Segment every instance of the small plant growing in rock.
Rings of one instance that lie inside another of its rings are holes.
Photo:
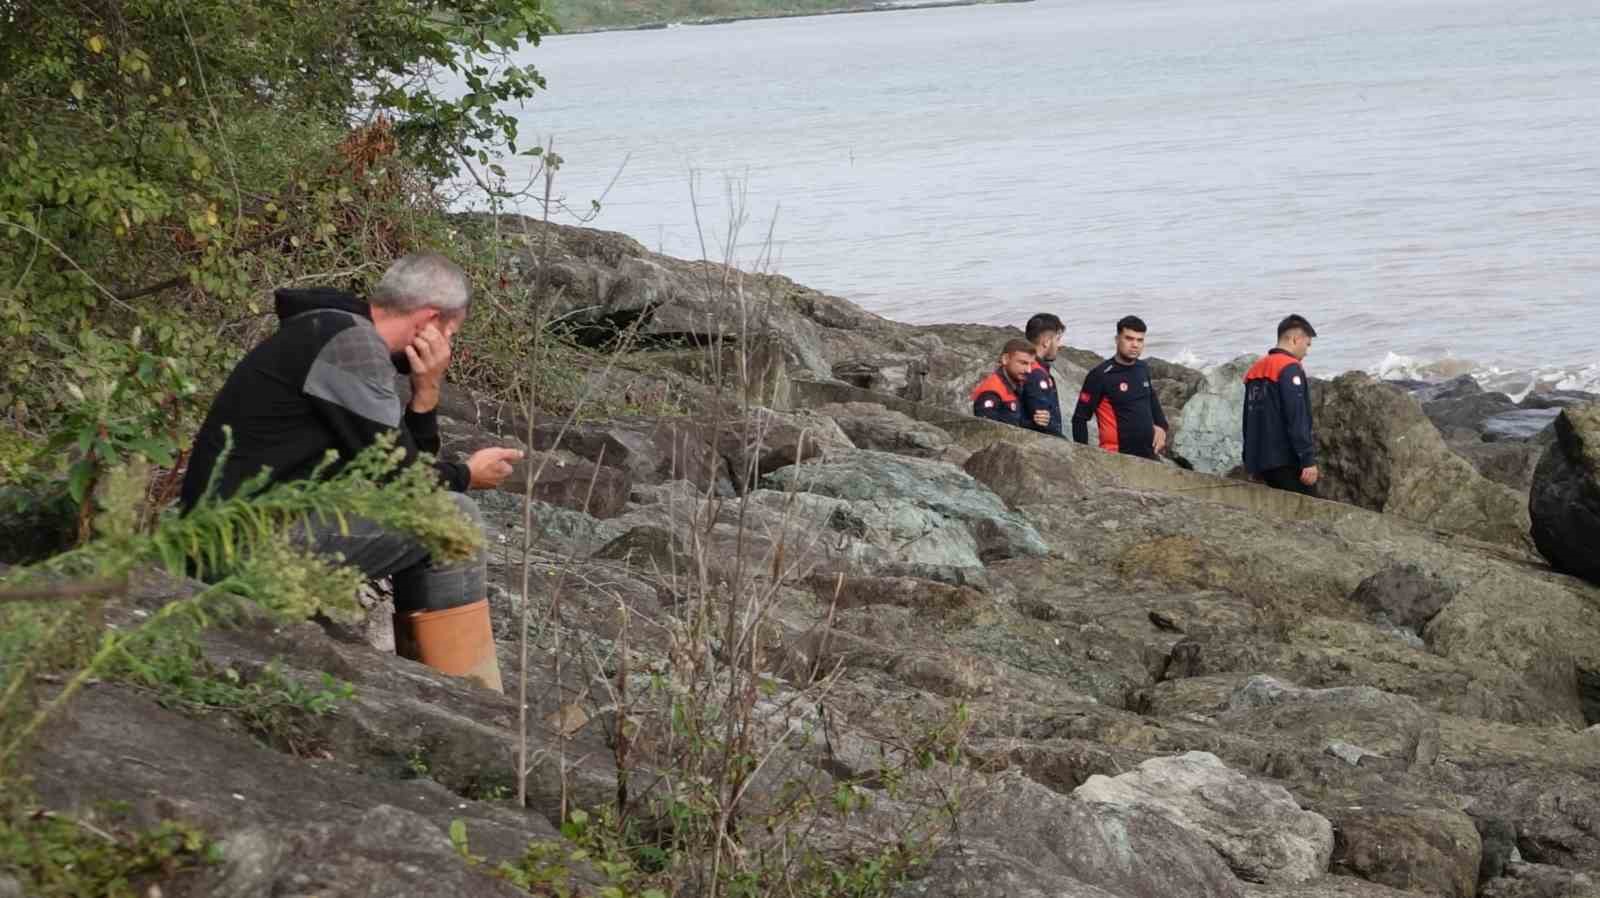
[[[170,820],[145,831],[104,828],[94,823],[48,812],[0,817],[0,870],[19,877],[22,894],[44,898],[78,898],[91,895],[103,898],[137,898],[150,894],[143,889],[144,882],[169,880],[221,860],[221,848],[196,827]]]
[[[206,660],[191,632],[175,631],[153,640],[147,650],[124,655],[124,666],[115,674],[126,682],[154,693],[161,704],[193,716],[220,714],[231,716],[248,732],[275,748],[299,756],[310,756],[326,746],[320,732],[326,719],[336,712],[338,706],[354,697],[354,686],[323,673],[318,684],[310,687],[284,676],[275,662],[248,676],[235,667],[218,668]]]
[[[400,456],[388,439],[365,451],[331,478],[268,486],[262,477],[228,499],[205,498],[186,516],[167,513],[148,531],[141,526],[140,507],[149,480],[137,466],[118,468],[108,474],[93,540],[31,567],[9,571],[0,590],[0,792],[15,784],[22,755],[42,725],[88,682],[121,671],[181,703],[230,705],[261,733],[285,734],[286,715],[320,716],[351,694],[346,687],[328,680],[320,689],[289,684],[274,673],[250,682],[231,682],[224,672],[196,670],[193,650],[160,657],[174,645],[185,647],[202,628],[251,608],[289,618],[354,609],[357,575],[290,548],[280,535],[291,525],[312,516],[359,515],[414,535],[441,558],[463,558],[477,550],[482,534],[456,512],[425,465],[396,469]],[[105,597],[123,593],[133,578],[157,573],[180,578],[193,569],[211,581],[184,598],[168,602],[135,626],[107,630],[103,625]],[[62,685],[41,693],[41,674]]]

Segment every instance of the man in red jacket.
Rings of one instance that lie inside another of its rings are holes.
[[[1245,376],[1245,409],[1243,423],[1244,463],[1251,476],[1275,488],[1314,496],[1320,475],[1315,448],[1308,375],[1302,364],[1317,333],[1304,317],[1291,314],[1278,325],[1278,344],[1251,367]]]
[[[1024,382],[1035,361],[1034,345],[1026,339],[1011,339],[1003,347],[997,368],[980,381],[971,394],[975,416],[1023,427],[1020,393]]]

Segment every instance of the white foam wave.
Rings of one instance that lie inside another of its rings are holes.
[[[1368,373],[1383,380],[1409,380],[1435,383],[1465,374],[1472,376],[1484,389],[1505,393],[1514,401],[1520,402],[1531,393],[1561,390],[1600,393],[1600,362],[1581,368],[1567,367],[1519,368],[1477,364],[1473,362],[1448,356],[1440,359],[1422,360],[1390,351],[1378,364],[1368,369]]]
[[[1600,363],[1595,363],[1580,370],[1568,373],[1555,383],[1555,389],[1564,390],[1572,390],[1588,392],[1600,392]]]
[[[1468,374],[1486,390],[1502,392],[1519,403],[1531,393],[1556,390],[1600,393],[1600,361],[1586,366],[1552,366],[1523,368],[1482,364],[1448,354],[1435,358],[1421,358],[1390,351],[1379,361],[1366,369],[1367,373],[1381,380],[1438,383]],[[1233,360],[1200,353],[1186,346],[1169,359],[1173,362],[1210,375]]]

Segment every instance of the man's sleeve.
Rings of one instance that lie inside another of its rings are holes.
[[[395,432],[397,446],[404,451],[402,466],[414,464],[420,451],[437,451],[439,440],[435,413],[408,413],[402,418],[401,403],[393,382],[393,368],[382,348],[373,344],[371,336],[354,327],[339,333],[322,348],[307,374],[302,389],[333,436],[342,456],[353,457],[386,433]],[[471,476],[464,465],[438,461],[433,467],[444,485],[455,491],[466,491]]]
[[[1300,365],[1290,364],[1281,371],[1278,384],[1285,428],[1289,443],[1301,468],[1315,466],[1316,459],[1312,428],[1308,379]]]
[[[1072,418],[1072,438],[1076,443],[1088,445],[1088,422],[1093,415],[1096,405],[1100,401],[1103,391],[1103,383],[1098,364],[1088,372],[1081,388]]]
[[[1037,410],[1049,410],[1049,398],[1042,384],[1049,376],[1044,370],[1035,370],[1029,372],[1024,380],[1020,393],[1021,421],[1022,427],[1044,433],[1052,433],[1048,425],[1040,426],[1033,421],[1033,415]]]
[[[1010,423],[1007,418],[1005,404],[998,393],[991,391],[985,391],[975,398],[973,404],[973,414],[978,417],[998,421],[1004,423]]]

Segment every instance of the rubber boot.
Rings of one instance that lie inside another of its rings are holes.
[[[490,619],[488,600],[484,599],[469,604],[441,610],[398,612],[393,616],[396,652],[399,656],[425,664],[445,674],[467,677],[496,692],[503,692]]]

